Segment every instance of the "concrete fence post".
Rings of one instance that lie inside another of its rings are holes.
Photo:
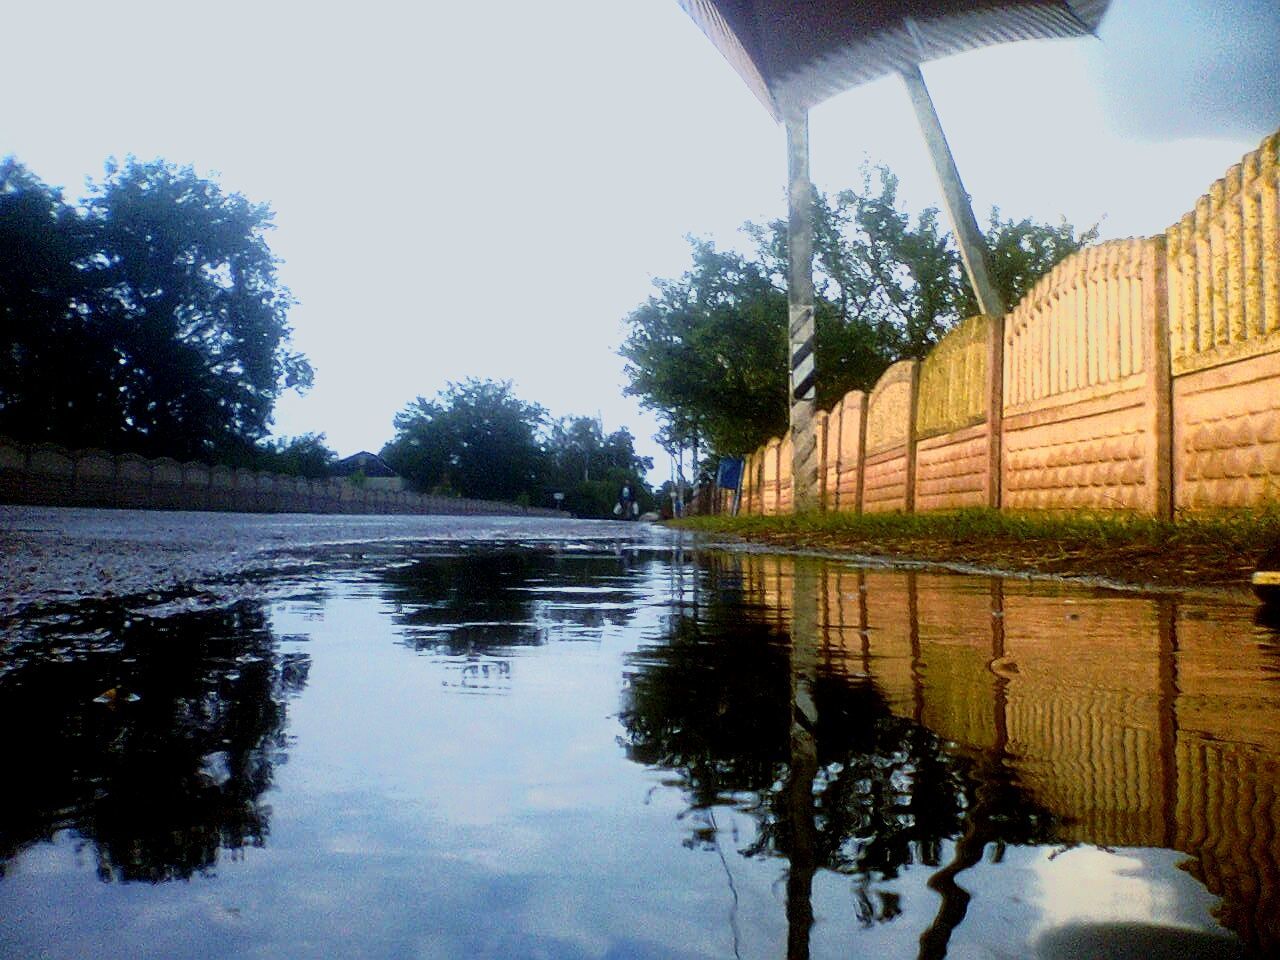
[[[1175,500],[1173,456],[1172,372],[1169,328],[1166,239],[1157,236],[1143,245],[1141,270],[1144,350],[1148,364],[1146,411],[1152,442],[1145,480],[1152,492],[1151,508],[1154,515],[1161,520],[1172,520]]]
[[[988,465],[987,506],[998,511],[1002,505],[1001,481],[1003,468],[1004,351],[1004,337],[1005,319],[1003,315],[989,317],[989,334],[987,364],[986,414],[988,430]]]

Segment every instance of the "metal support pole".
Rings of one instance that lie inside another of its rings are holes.
[[[814,425],[815,399],[815,354],[814,287],[812,273],[814,239],[813,194],[809,171],[808,126],[807,113],[786,121],[789,176],[788,254],[789,258],[788,287],[790,363],[790,423],[793,455],[792,470],[794,510],[797,514],[819,509],[817,438]]]
[[[934,166],[963,262],[981,313],[993,317],[1001,316],[1006,312],[1004,303],[990,275],[989,256],[983,236],[979,228],[932,100],[918,66],[913,64],[900,70],[914,108]]]

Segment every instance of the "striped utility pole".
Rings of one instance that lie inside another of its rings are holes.
[[[808,112],[786,121],[789,172],[788,283],[790,366],[790,425],[793,455],[792,468],[794,511],[798,514],[819,508],[818,473],[819,461],[814,423],[815,403],[815,345],[814,290],[812,267],[814,240],[813,195],[809,169]]]

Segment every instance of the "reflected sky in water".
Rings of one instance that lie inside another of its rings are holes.
[[[921,956],[1240,956],[1280,950],[1280,635],[1243,606],[968,577],[862,570],[836,563],[626,544],[449,543],[283,587],[285,597],[155,619],[100,604],[52,619],[9,624],[0,649],[0,719],[12,733],[0,813],[0,956],[84,957],[110,949],[129,957],[526,957],[581,958]]]

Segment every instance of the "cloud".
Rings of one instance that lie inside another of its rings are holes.
[[[1094,49],[1092,58],[1108,117],[1122,135],[1154,140],[1194,137],[1261,137],[1280,127],[1280,4],[1273,0],[1115,0],[1100,29],[1101,49]]]

